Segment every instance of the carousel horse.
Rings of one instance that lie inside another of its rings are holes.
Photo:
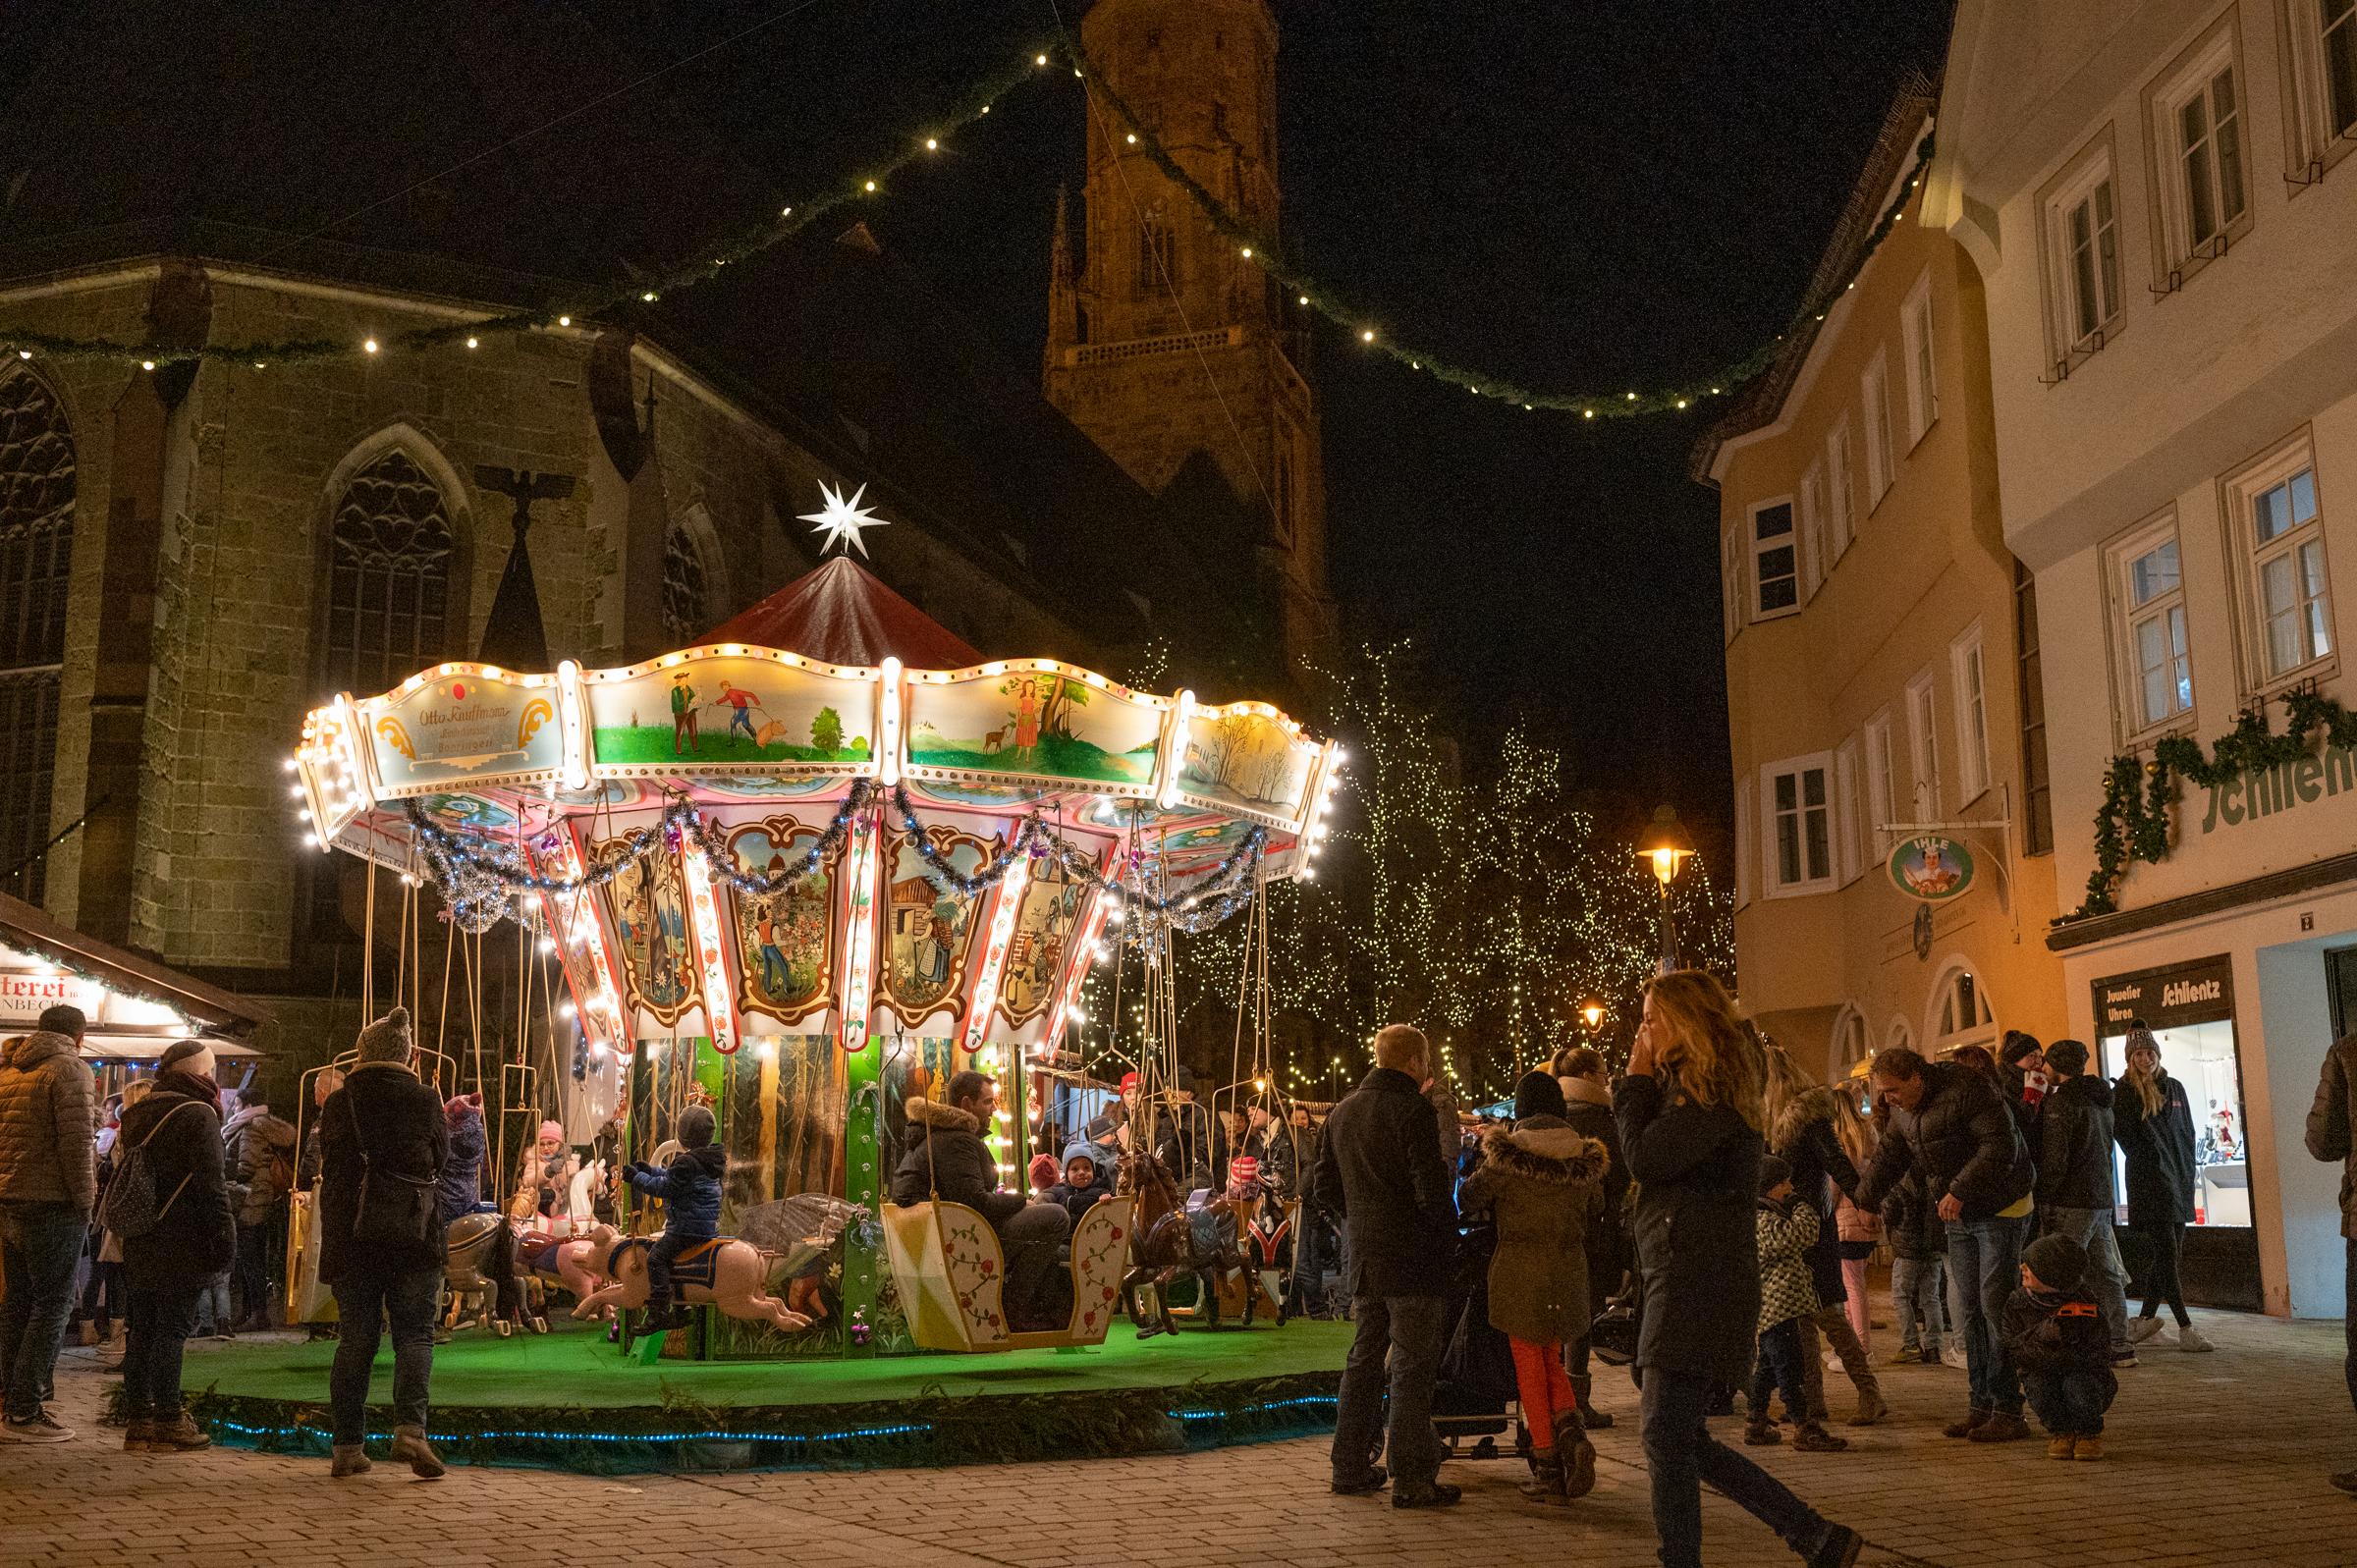
[[[444,1323],[451,1329],[469,1317],[476,1325],[490,1325],[504,1339],[520,1325],[541,1334],[549,1331],[538,1280],[519,1270],[519,1240],[514,1221],[506,1215],[480,1213],[461,1216],[446,1228],[448,1257],[445,1273],[448,1307]]]
[[[1130,1150],[1117,1161],[1117,1193],[1135,1198],[1131,1263],[1121,1287],[1124,1311],[1136,1325],[1138,1338],[1177,1330],[1167,1300],[1167,1287],[1178,1274],[1189,1273],[1197,1280],[1200,1308],[1214,1331],[1222,1326],[1222,1287],[1233,1278],[1246,1282],[1241,1304],[1243,1326],[1250,1327],[1259,1302],[1250,1266],[1238,1242],[1249,1228],[1251,1205],[1218,1197],[1194,1213],[1185,1210],[1174,1179],[1158,1158],[1142,1150]],[[1156,1305],[1152,1323],[1141,1316],[1135,1293],[1139,1286],[1152,1286]]]
[[[809,1326],[809,1319],[769,1294],[766,1286],[775,1256],[738,1238],[720,1238],[687,1248],[672,1265],[672,1279],[679,1301],[687,1305],[714,1305],[730,1318],[768,1323],[788,1333]],[[574,1310],[576,1319],[592,1320],[609,1308],[623,1313],[644,1307],[647,1294],[647,1238],[620,1238],[611,1226],[600,1226],[590,1235],[591,1258],[610,1282],[588,1293]]]

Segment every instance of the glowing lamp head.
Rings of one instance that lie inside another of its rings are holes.
[[[1579,1010],[1581,1016],[1590,1030],[1594,1030],[1600,1023],[1605,1011],[1604,1005],[1599,1000],[1591,1000],[1582,1004]]]
[[[1657,808],[1649,829],[1637,851],[1640,858],[1647,860],[1666,892],[1681,868],[1683,860],[1696,852],[1673,808],[1665,804]]]

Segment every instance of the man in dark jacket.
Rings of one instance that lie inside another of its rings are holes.
[[[2045,1048],[2044,1057],[2051,1084],[2039,1107],[2036,1198],[2043,1234],[2067,1236],[2086,1254],[2083,1286],[2098,1304],[2112,1360],[2132,1366],[2134,1357],[2128,1342],[2125,1303],[2126,1274],[2113,1232],[2114,1202],[2112,1086],[2099,1075],[2087,1074],[2088,1047],[2068,1038]]]
[[[1028,1203],[1018,1194],[1001,1189],[998,1169],[983,1137],[998,1110],[998,1083],[983,1073],[966,1069],[949,1080],[947,1105],[916,1096],[907,1102],[908,1143],[893,1179],[893,1203],[904,1208],[937,1198],[977,1210],[999,1237],[1005,1254],[1007,1313],[1016,1330],[1064,1326],[1055,1310],[1058,1247],[1069,1237],[1072,1218],[1059,1204]]]
[[[1444,1506],[1459,1500],[1460,1488],[1436,1481],[1443,1455],[1431,1424],[1430,1402],[1443,1347],[1447,1298],[1459,1234],[1450,1170],[1441,1158],[1432,1108],[1420,1090],[1430,1073],[1431,1050],[1414,1027],[1394,1023],[1376,1034],[1376,1067],[1328,1118],[1312,1181],[1320,1197],[1343,1217],[1352,1258],[1347,1283],[1358,1327],[1343,1373],[1331,1458],[1334,1492],[1364,1495],[1383,1487],[1387,1472],[1371,1461],[1383,1433],[1388,1360],[1390,1454],[1395,1508]]]
[[[1291,1149],[1292,1194],[1301,1200],[1294,1223],[1292,1277],[1280,1316],[1280,1325],[1293,1317],[1328,1318],[1334,1313],[1324,1284],[1327,1260],[1337,1258],[1340,1251],[1337,1229],[1326,1200],[1315,1185],[1323,1134],[1304,1106],[1291,1107],[1287,1125],[1276,1140]]]
[[[96,1193],[96,1106],[92,1074],[78,1054],[86,1020],[79,1008],[62,1005],[45,1009],[34,1032],[12,1043],[0,1064],[0,1258],[4,1258],[5,1302],[0,1304],[0,1384],[5,1386],[4,1410],[0,1410],[0,1440],[63,1442],[74,1434],[43,1410],[71,1309],[74,1273],[88,1233]]]
[[[2004,1099],[1991,1081],[1958,1062],[1930,1062],[1904,1047],[1880,1052],[1869,1068],[1873,1093],[1891,1106],[1890,1123],[1855,1201],[1873,1211],[1909,1167],[1918,1169],[1937,1214],[1946,1226],[1950,1268],[1955,1271],[1970,1389],[1968,1415],[1946,1430],[1948,1435],[1986,1442],[2016,1440],[2030,1434],[2022,1416],[2023,1394],[2001,1330],[2006,1306],[2018,1281],[2019,1259],[2033,1212],[2034,1165]]]
[[[124,1365],[125,1451],[166,1453],[202,1449],[212,1441],[181,1405],[184,1343],[194,1328],[198,1297],[236,1262],[238,1239],[231,1194],[225,1179],[225,1155],[212,1052],[198,1041],[187,1040],[173,1044],[160,1060],[151,1093],[124,1113],[121,1146],[138,1150],[152,1183],[158,1215],[149,1229],[121,1238],[129,1306]]]
[[[2346,1244],[2346,1379],[2353,1405],[2357,1403],[2357,1034],[2336,1041],[2329,1051],[2321,1073],[2318,1093],[2306,1122],[2305,1139],[2310,1154],[2319,1161],[2343,1162],[2343,1175],[2339,1193],[2342,1216],[2341,1231]],[[2357,1468],[2332,1475],[2332,1486],[2357,1495]]]
[[[443,1100],[413,1072],[414,1050],[407,1008],[398,1007],[358,1032],[357,1063],[322,1109],[321,1279],[335,1291],[341,1329],[330,1377],[334,1476],[363,1474],[370,1464],[361,1445],[370,1370],[388,1320],[394,1350],[394,1457],[427,1480],[441,1475],[444,1467],[425,1440],[435,1315],[446,1258],[445,1231],[438,1217],[438,1185],[450,1149]]]
[[[1181,1195],[1206,1189],[1216,1192],[1225,1190],[1229,1153],[1227,1132],[1210,1110],[1195,1101],[1196,1080],[1190,1069],[1178,1068],[1172,1105],[1162,1122],[1162,1140],[1156,1152],[1178,1183]]]

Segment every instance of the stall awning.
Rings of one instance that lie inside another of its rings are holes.
[[[46,1007],[62,1003],[79,1006],[89,1020],[84,1054],[113,1059],[149,1060],[176,1039],[197,1036],[214,1042],[218,1054],[258,1056],[249,1040],[271,1016],[267,1007],[77,931],[31,903],[0,893],[0,1034],[31,1030]]]

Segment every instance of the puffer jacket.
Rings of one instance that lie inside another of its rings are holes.
[[[262,1108],[249,1108],[235,1113],[221,1129],[226,1152],[227,1179],[237,1191],[237,1222],[245,1227],[266,1223],[286,1190],[274,1177],[274,1158],[284,1158],[292,1167],[297,1143],[295,1127]]]
[[[1746,1378],[1753,1361],[1761,1297],[1754,1215],[1763,1138],[1730,1104],[1706,1107],[1670,1096],[1667,1083],[1650,1075],[1627,1075],[1614,1086],[1614,1108],[1636,1195],[1634,1236],[1643,1306],[1636,1364],[1735,1384]]]
[[[438,1184],[450,1142],[442,1099],[404,1065],[378,1061],[356,1065],[319,1113],[322,1150],[320,1280],[334,1285],[355,1261],[395,1272],[439,1269],[447,1259],[446,1232],[439,1224],[417,1242],[394,1246],[356,1237],[362,1184],[370,1169]]]
[[[665,1231],[681,1237],[707,1239],[717,1234],[727,1163],[726,1151],[715,1143],[683,1150],[660,1169],[638,1162],[626,1167],[626,1176],[637,1191],[665,1202]]]
[[[2114,1139],[2114,1093],[2111,1085],[2099,1075],[2083,1074],[2066,1078],[2041,1101],[2037,1122],[2039,1137],[2036,1200],[2043,1207],[2110,1211],[2113,1204],[2112,1147]]]
[[[2342,1215],[2341,1235],[2357,1239],[2357,1034],[2339,1040],[2328,1051],[2316,1099],[2306,1121],[2305,1138],[2310,1155],[2321,1162],[2340,1161],[2344,1166],[2339,1196]]]
[[[1806,1258],[1820,1306],[1838,1305],[1847,1299],[1840,1267],[1839,1234],[1835,1221],[1836,1196],[1855,1197],[1860,1177],[1834,1128],[1836,1090],[1817,1085],[1792,1098],[1768,1131],[1768,1148],[1790,1164],[1795,1196],[1817,1213],[1818,1224]]]
[[[1558,1117],[1529,1116],[1510,1131],[1499,1124],[1486,1129],[1482,1138],[1483,1162],[1459,1191],[1460,1210],[1467,1216],[1486,1209],[1495,1217],[1496,1241],[1488,1271],[1488,1319],[1493,1327],[1514,1339],[1550,1346],[1585,1337],[1592,1316],[1585,1240],[1603,1211],[1601,1180],[1609,1158],[1602,1142],[1582,1136]]]
[[[1876,1208],[1910,1166],[1920,1171],[1933,1206],[1951,1193],[1961,1201],[1961,1219],[1968,1223],[1992,1218],[2032,1194],[2035,1166],[2012,1114],[1996,1085],[1964,1064],[1945,1060],[1926,1064],[1924,1096],[1911,1113],[1892,1105],[1890,1125],[1854,1199],[1861,1204]]]
[[[36,1030],[10,1043],[0,1063],[0,1201],[67,1204],[86,1216],[95,1206],[97,1107],[92,1072],[80,1058],[73,1039],[58,1033]]]
[[[1881,1215],[1886,1226],[1894,1258],[1918,1263],[1945,1256],[1946,1248],[1946,1226],[1936,1212],[1936,1205],[1927,1199],[1920,1174],[1910,1168],[1882,1202]]]
[[[1822,1304],[1813,1284],[1809,1256],[1822,1228],[1816,1209],[1796,1192],[1782,1203],[1761,1198],[1756,1207],[1755,1227],[1760,1272],[1761,1301],[1757,1326],[1762,1332],[1782,1323],[1814,1315]]]
[[[463,1216],[471,1213],[481,1201],[482,1168],[487,1147],[483,1117],[479,1108],[466,1105],[455,1115],[446,1107],[445,1113],[448,1128],[449,1150],[438,1190],[438,1208],[441,1220],[446,1225]]]
[[[236,1223],[224,1166],[224,1149],[216,1101],[210,1083],[176,1070],[158,1074],[152,1092],[123,1114],[121,1150],[143,1146],[142,1160],[152,1175],[159,1221],[145,1233],[120,1239],[126,1275],[135,1289],[166,1293],[192,1290],[226,1274],[236,1256]]]
[[[892,1180],[893,1203],[904,1208],[925,1202],[934,1196],[977,1210],[996,1228],[1025,1209],[1021,1195],[1000,1189],[997,1170],[975,1117],[962,1109],[918,1096],[907,1102],[908,1143]]]
[[[2113,1132],[2125,1158],[2125,1196],[2131,1225],[2150,1226],[2193,1222],[2198,1165],[2193,1122],[2186,1086],[2164,1070],[2156,1078],[2163,1105],[2149,1117],[2133,1083],[2125,1074],[2114,1082]]]

